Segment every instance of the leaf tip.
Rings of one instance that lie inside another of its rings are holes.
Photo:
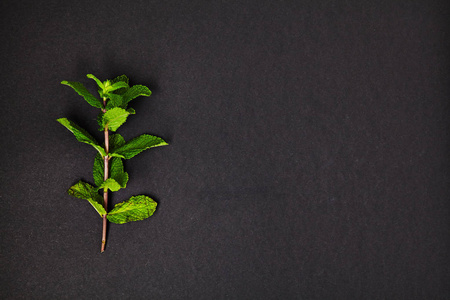
[[[161,138],[158,139],[160,139],[160,143],[156,146],[166,146],[170,144]]]

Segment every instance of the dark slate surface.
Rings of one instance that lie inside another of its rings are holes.
[[[0,5],[2,13],[0,34],[1,84],[1,214],[0,299],[449,299],[449,168],[449,95],[449,5],[444,1],[170,1],[17,1],[3,0]],[[128,188],[112,195],[115,204],[135,194],[149,194],[160,203],[152,219],[131,224],[110,226],[107,251],[100,255],[101,220],[87,202],[68,196],[65,191],[80,178],[91,182],[94,149],[78,142],[55,119],[68,116],[100,138],[95,120],[96,112],[69,88],[58,83],[63,80],[81,81],[93,89],[94,83],[84,76],[89,72],[105,80],[126,73],[134,84],[147,84],[154,92],[151,98],[136,99],[132,106],[138,111],[120,130],[127,140],[145,132],[166,138],[171,146],[149,150],[125,163],[130,176]]]

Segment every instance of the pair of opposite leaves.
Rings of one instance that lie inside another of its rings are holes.
[[[106,212],[103,203],[103,198],[97,193],[101,189],[115,191],[125,187],[128,180],[128,173],[124,172],[122,159],[129,159],[149,148],[168,145],[162,138],[145,134],[126,142],[120,134],[114,134],[109,137],[110,151],[107,153],[104,147],[99,144],[86,130],[66,118],[56,120],[73,133],[77,140],[90,145],[98,151],[94,161],[93,176],[97,188],[80,180],[67,191],[70,195],[86,200],[94,207],[101,217],[106,216],[108,220],[114,223],[121,224],[131,221],[142,220],[151,216],[156,209],[157,203],[149,197],[142,195],[131,197],[130,199],[116,205],[110,212]],[[129,102],[139,96],[150,96],[151,92],[147,87],[140,85],[129,86],[128,79],[124,74],[113,79],[102,82],[93,75],[88,73],[87,77],[95,80],[98,86],[98,92],[103,101],[93,95],[79,82],[64,81],[60,83],[70,86],[92,106],[101,109],[97,119],[100,131],[107,129],[114,132],[126,121],[128,116],[135,113],[134,109],[127,107]],[[104,180],[104,157],[109,156],[110,174],[108,179]]]

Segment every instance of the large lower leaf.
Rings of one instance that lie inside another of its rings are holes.
[[[129,159],[140,153],[145,150],[154,147],[168,145],[163,139],[155,136],[145,134],[131,140],[120,147],[111,151],[110,156],[120,157],[122,158]]]
[[[117,107],[116,107],[109,110],[105,113],[103,114],[102,119],[102,124],[103,128],[107,128],[113,132],[117,130],[126,120],[128,116],[131,112],[121,108]]]
[[[107,214],[107,219],[111,222],[119,224],[128,223],[126,222],[143,220],[149,217],[153,214],[156,209],[157,204],[154,200],[149,197],[142,195],[132,197],[128,200],[118,204]]]
[[[82,83],[69,81],[63,81],[60,83],[71,87],[72,88],[80,95],[92,106],[98,108],[103,108],[103,104],[102,100],[99,99],[94,96],[86,89]]]
[[[94,187],[82,181],[79,181],[78,183],[73,186],[68,190],[68,194],[75,197],[86,200],[90,203],[99,214],[102,217],[107,213],[103,207],[103,199],[97,192]]]
[[[79,126],[75,123],[71,121],[66,118],[59,118],[61,119],[57,119],[57,121],[67,128],[67,129],[73,133],[78,141],[81,142],[88,144],[94,147],[101,155],[106,156],[106,153],[103,147],[101,147],[95,139],[84,129]]]

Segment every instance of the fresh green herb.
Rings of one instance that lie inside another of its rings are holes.
[[[139,96],[150,96],[151,92],[146,86],[140,85],[129,86],[129,81],[126,75],[119,76],[112,80],[101,81],[91,74],[86,75],[97,83],[100,99],[94,96],[79,82],[64,81],[60,82],[72,88],[92,106],[101,110],[97,119],[99,130],[104,132],[104,145],[99,144],[87,131],[65,117],[56,120],[73,133],[78,141],[91,145],[98,152],[94,160],[93,173],[95,186],[79,181],[68,190],[69,195],[86,200],[93,206],[103,220],[101,253],[105,251],[107,221],[119,224],[146,219],[154,213],[157,203],[149,197],[143,195],[135,196],[117,205],[108,213],[108,190],[114,192],[126,187],[129,177],[124,170],[122,159],[129,159],[149,148],[168,145],[162,138],[145,134],[126,142],[120,134],[109,134],[109,131],[116,132],[126,121],[130,114],[135,114],[134,109],[128,107],[129,102]],[[98,192],[103,188],[103,198]]]

